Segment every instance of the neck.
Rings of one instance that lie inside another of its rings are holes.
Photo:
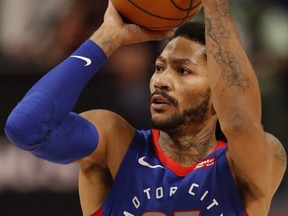
[[[217,144],[217,141],[215,137],[215,127],[209,128],[200,128],[187,130],[177,130],[172,133],[160,131],[160,135],[159,140],[160,147],[165,154],[173,160],[179,164],[183,166],[190,166],[194,165],[200,161],[214,150]]]

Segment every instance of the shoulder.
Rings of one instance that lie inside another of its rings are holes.
[[[278,138],[277,138],[273,135],[271,133],[265,132],[266,139],[268,144],[271,145],[273,151],[274,157],[276,163],[281,166],[286,167],[287,163],[287,157],[285,149],[281,142],[280,142]]]
[[[287,157],[285,149],[281,142],[273,135],[271,133],[265,132],[266,141],[270,147],[269,150],[271,151],[270,153],[272,158],[271,169],[272,171],[270,177],[271,175],[271,181],[269,185],[271,189],[271,194],[274,195],[280,184],[283,179],[286,170],[287,162]]]
[[[85,118],[89,121],[97,128],[98,132],[109,135],[112,133],[117,133],[121,132],[124,136],[126,132],[129,133],[134,133],[134,129],[126,120],[116,113],[113,112],[108,110],[98,109],[96,110],[92,110],[81,113],[80,115]]]
[[[81,117],[82,116],[92,123],[96,128],[98,132],[99,136],[99,142],[104,142],[107,144],[112,143],[116,141],[121,143],[126,142],[132,138],[134,136],[135,130],[129,122],[128,122],[122,117],[116,113],[112,112],[113,111],[99,109],[97,110],[92,110],[81,113]]]
[[[100,109],[93,109],[95,110],[91,110],[80,113],[80,115],[87,119],[88,120],[93,123],[94,122],[104,121],[108,119],[109,120],[113,120],[122,119],[122,117],[116,113],[108,110]],[[105,122],[108,123],[110,122]]]

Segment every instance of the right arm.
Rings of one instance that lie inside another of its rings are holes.
[[[96,124],[91,122],[75,113],[71,112],[82,90],[106,59],[110,55],[120,47],[128,44],[162,38],[170,32],[149,32],[133,24],[125,24],[110,2],[109,6],[105,14],[104,21],[100,28],[77,50],[69,57],[48,73],[34,85],[12,111],[7,120],[5,128],[5,132],[8,138],[18,147],[31,152],[36,156],[43,159],[58,163],[69,163],[78,160],[87,156],[95,150],[99,140],[99,135],[97,130],[101,130],[102,124]]]

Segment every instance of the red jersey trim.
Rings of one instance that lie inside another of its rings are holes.
[[[102,208],[101,206],[95,213],[91,214],[91,216],[102,216],[103,215]]]
[[[184,167],[178,164],[167,156],[161,149],[158,141],[159,139],[159,137],[160,131],[156,129],[152,129],[152,143],[154,147],[156,156],[157,156],[162,163],[177,175],[180,176],[185,176],[190,172],[194,170],[198,164],[206,160],[214,158],[206,158],[199,162],[199,163],[192,166],[186,167]],[[221,148],[222,148],[226,147],[226,143],[222,142],[223,141],[218,141],[217,145],[214,150],[213,152]],[[248,215],[243,215],[246,216]]]

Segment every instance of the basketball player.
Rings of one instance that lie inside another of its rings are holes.
[[[78,115],[71,111],[82,89],[95,72],[118,47],[133,43],[162,38],[172,32],[150,32],[132,24],[124,24],[111,3],[106,12],[103,24],[79,49],[35,84],[11,113],[7,121],[5,130],[7,135],[18,147],[31,152],[37,157],[57,163],[64,163],[76,162],[80,164],[79,188],[81,203],[84,215],[167,216],[245,216],[267,216],[272,198],[282,179],[286,164],[286,156],[283,147],[275,137],[265,132],[261,125],[261,109],[259,88],[255,74],[243,49],[229,11],[228,3],[224,0],[202,0],[205,15],[206,31],[198,24],[188,24],[181,27],[167,44],[156,60],[154,73],[150,81],[151,97],[151,104],[150,108],[153,126],[152,130],[137,130],[117,114],[103,110],[92,110]],[[217,119],[227,139],[227,144],[214,138]]]

